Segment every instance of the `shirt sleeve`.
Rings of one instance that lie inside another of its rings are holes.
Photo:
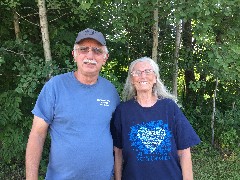
[[[176,128],[176,141],[177,149],[180,150],[186,149],[190,147],[194,146],[200,143],[200,139],[198,135],[196,133],[192,126],[183,113],[177,105],[175,103],[175,110]]]
[[[54,98],[55,100],[53,84],[52,80],[51,80],[47,82],[42,89],[39,95],[35,105],[32,111],[33,114],[45,120],[46,123],[51,124],[54,116]]]
[[[122,149],[122,128],[121,113],[120,106],[118,106],[115,111],[114,113],[112,122],[111,131],[113,139],[113,145],[117,147],[118,148]]]

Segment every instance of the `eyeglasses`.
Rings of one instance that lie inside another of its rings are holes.
[[[81,46],[78,48],[73,50],[76,50],[78,54],[87,54],[90,50],[91,48],[91,50],[95,55],[99,55],[103,54],[104,51],[100,48],[96,47],[91,47]]]
[[[133,71],[131,73],[132,76],[137,77],[141,76],[143,72],[145,75],[150,75],[154,73],[155,72],[151,69],[146,69],[142,71],[139,70]]]

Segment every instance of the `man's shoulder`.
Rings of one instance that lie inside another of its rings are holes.
[[[115,88],[114,84],[109,80],[101,76],[98,77],[98,78],[101,85],[113,87]]]
[[[69,77],[71,76],[73,72],[66,72],[68,73],[64,73],[56,75],[51,78],[51,80],[57,80]]]
[[[51,83],[57,83],[61,81],[63,81],[70,78],[72,76],[72,72],[66,72],[68,73],[59,74],[51,77],[48,82]]]

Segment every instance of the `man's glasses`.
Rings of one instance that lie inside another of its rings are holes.
[[[142,71],[139,70],[133,71],[131,73],[132,76],[137,77],[141,76],[143,72],[145,75],[150,75],[154,73],[155,72],[151,69],[146,69]]]
[[[90,50],[91,48],[91,51],[94,53],[92,54],[99,55],[103,54],[104,51],[100,48],[96,47],[91,47],[81,46],[73,50],[77,51],[78,54],[87,54]]]

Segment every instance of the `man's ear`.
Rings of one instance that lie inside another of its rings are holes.
[[[72,50],[72,54],[74,61],[75,62],[76,62],[75,57],[75,52],[76,51]]]
[[[108,57],[109,59],[109,54],[105,54],[104,58],[107,62]]]
[[[109,54],[105,54],[103,58],[104,58],[103,65],[105,65],[108,58],[109,58]]]

